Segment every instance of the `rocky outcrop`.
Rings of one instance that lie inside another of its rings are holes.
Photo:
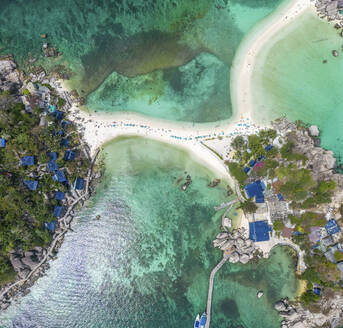
[[[249,262],[254,256],[257,250],[253,242],[245,237],[245,231],[244,227],[239,229],[232,230],[232,233],[228,232],[222,232],[218,234],[216,238],[213,242],[214,247],[218,247],[221,250],[228,254],[230,264],[231,263],[235,263],[239,262],[245,264]]]
[[[283,299],[275,303],[274,307],[284,319],[281,325],[282,328],[307,328],[328,327],[335,328],[340,327],[343,323],[343,314],[342,310],[343,304],[343,298],[338,292],[335,296],[328,299],[323,297],[320,305],[323,310],[317,313],[313,313],[299,305],[291,305],[287,299]]]
[[[20,78],[19,72],[16,65],[12,60],[8,59],[1,60],[0,58],[0,91],[10,91],[11,93],[15,93],[21,86],[22,84]]]

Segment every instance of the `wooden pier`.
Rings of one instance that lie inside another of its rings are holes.
[[[217,272],[224,264],[228,259],[229,258],[229,254],[228,253],[224,253],[222,260],[217,264],[211,272],[210,276],[209,285],[208,295],[206,311],[207,315],[207,319],[206,323],[205,328],[209,328],[210,327],[211,313],[212,295],[213,293],[213,288],[214,278]]]

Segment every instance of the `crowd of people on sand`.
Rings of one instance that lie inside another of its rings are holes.
[[[198,126],[193,127],[182,126],[182,122],[179,127],[172,127],[170,123],[166,123],[167,127],[163,128],[156,125],[140,122],[136,119],[128,119],[112,120],[110,116],[91,115],[74,107],[70,113],[69,118],[77,124],[81,124],[81,129],[84,131],[86,139],[93,139],[88,141],[91,144],[97,143],[98,146],[111,136],[116,137],[120,135],[130,134],[134,134],[147,137],[158,137],[164,140],[170,140],[176,143],[202,142],[207,140],[220,139],[225,138],[227,145],[230,145],[232,139],[238,135],[245,135],[255,133],[259,131],[260,127],[253,122],[249,117],[242,117],[234,123],[223,124],[207,128]],[[158,123],[160,126],[164,123]]]

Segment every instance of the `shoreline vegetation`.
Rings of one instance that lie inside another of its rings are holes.
[[[0,164],[1,194],[1,239],[0,260],[1,264],[0,281],[0,309],[4,310],[9,306],[13,297],[18,294],[25,295],[33,284],[49,267],[48,261],[55,258],[58,249],[61,245],[65,234],[70,228],[77,207],[83,206],[95,189],[96,181],[100,178],[101,161],[96,162],[100,149],[91,156],[87,144],[83,141],[82,136],[73,123],[68,120],[67,114],[71,104],[71,98],[66,97],[67,93],[58,91],[58,81],[54,75],[46,76],[43,70],[28,75],[18,70],[11,56],[0,58],[1,81],[0,85],[1,135]]]

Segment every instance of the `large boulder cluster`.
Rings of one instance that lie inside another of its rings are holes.
[[[0,92],[3,91],[9,91],[12,93],[20,88],[22,84],[20,77],[20,75],[16,65],[10,58],[4,57],[6,58],[0,58]]]
[[[224,251],[224,255],[229,256],[229,262],[234,263],[239,263],[245,264],[249,262],[254,256],[257,250],[253,242],[245,237],[245,231],[244,227],[239,229],[236,229],[231,232],[222,232],[218,234],[213,242],[214,247],[218,247],[220,250]]]
[[[290,304],[287,299],[283,299],[275,303],[274,308],[278,311],[279,315],[283,317],[283,320],[281,324],[281,328],[307,328],[326,327],[330,327],[334,328],[341,327],[343,320],[343,314],[342,310],[343,304],[343,300],[342,296],[338,293],[333,297],[328,299],[326,298],[322,298],[321,305],[320,307],[322,311],[315,313],[308,310],[303,309],[299,304],[295,305]]]

